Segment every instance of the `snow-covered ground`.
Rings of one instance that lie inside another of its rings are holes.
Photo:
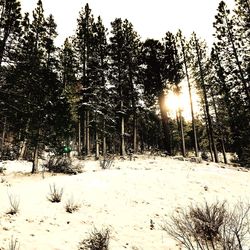
[[[220,164],[210,163],[192,163],[188,161],[180,161],[164,157],[145,157],[130,161],[115,160],[110,170],[103,170],[99,168],[99,162],[93,161],[80,161],[76,164],[83,165],[84,173],[76,175],[45,174],[45,178],[40,174],[30,175],[31,163],[23,161],[9,161],[0,163],[0,167],[6,168],[5,175],[0,174],[0,249],[8,249],[11,238],[17,239],[20,245],[20,250],[70,250],[77,249],[81,241],[87,237],[94,227],[98,229],[107,227],[111,230],[110,250],[132,249],[156,250],[181,249],[161,228],[164,219],[179,208],[184,208],[192,204],[226,200],[231,204],[236,204],[239,200],[249,202],[250,184],[250,172]],[[52,184],[59,188],[63,188],[62,203],[51,203],[47,198]],[[9,201],[9,195],[20,201],[18,214],[14,215],[6,214],[10,206]],[[66,212],[65,203],[70,199],[74,199],[80,206],[79,210],[71,214]],[[149,225],[154,224],[153,231]]]

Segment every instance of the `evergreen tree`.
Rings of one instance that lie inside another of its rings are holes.
[[[79,124],[83,123],[83,150],[86,155],[90,154],[90,108],[88,104],[89,102],[89,96],[92,90],[90,86],[89,71],[89,63],[92,58],[92,53],[94,44],[93,43],[93,30],[94,18],[92,14],[88,4],[86,4],[84,9],[82,9],[77,20],[77,27],[75,41],[74,39],[77,54],[78,64],[78,73],[81,86],[82,84],[82,88],[81,98],[82,98],[79,109],[79,120],[80,118]],[[82,126],[79,126],[79,133],[82,129],[81,128]]]
[[[141,59],[141,65],[143,77],[144,81],[143,82],[144,94],[143,92],[145,102],[147,107],[153,107],[157,101],[159,105],[160,109],[160,113],[162,120],[162,127],[164,135],[164,149],[171,153],[170,134],[170,129],[168,125],[168,119],[166,107],[165,102],[165,96],[166,82],[164,76],[164,68],[163,59],[164,47],[159,41],[151,39],[147,39],[142,46]]]
[[[167,32],[165,37],[164,40],[164,50],[163,65],[164,69],[163,73],[164,77],[165,78],[168,85],[171,86],[172,84],[172,89],[176,95],[177,96],[179,96],[181,91],[180,85],[179,85],[182,79],[183,79],[182,62],[181,63],[179,52],[177,48],[177,44],[175,36],[171,33]],[[183,121],[182,112],[179,106],[177,114],[177,119],[179,122],[180,131],[181,137],[181,147],[183,156],[185,157],[186,153],[185,146],[185,142],[183,130]]]
[[[120,154],[125,156],[125,118],[128,119],[129,118],[128,114],[131,109],[133,116],[133,148],[135,152],[137,145],[136,139],[137,137],[136,128],[138,97],[137,87],[139,84],[139,73],[138,56],[140,43],[139,38],[137,34],[133,29],[132,24],[127,20],[116,19],[115,21],[111,23],[112,27],[110,41],[110,83],[114,86],[115,90],[117,96],[115,98],[117,103],[119,103],[116,108],[116,111],[119,116],[120,138]]]
[[[238,44],[240,45],[239,48],[242,60],[242,66],[244,70],[246,73],[245,74],[247,85],[247,87],[249,92],[250,72],[250,5],[249,0],[236,0],[235,16],[234,19],[237,25],[236,30],[237,31],[235,35],[236,35]]]
[[[8,61],[9,53],[15,44],[15,40],[16,36],[18,36],[20,32],[21,12],[21,6],[19,1],[15,0],[1,0],[0,3],[0,67],[1,65],[5,54],[7,56],[6,60]]]
[[[172,139],[171,132],[165,99],[166,97],[166,91],[169,86],[174,85],[178,85],[182,78],[182,65],[179,59],[179,56],[174,35],[168,32],[162,45],[159,41],[150,39],[146,40],[142,47],[142,51],[141,56],[143,73],[144,81],[144,90],[145,100],[148,106],[153,106],[157,100],[159,104],[162,121],[164,137],[164,147],[168,154],[172,154],[171,137]]]
[[[97,20],[93,25],[93,39],[92,43],[94,44],[92,51],[92,57],[89,63],[89,77],[92,90],[92,93],[90,97],[90,104],[93,110],[93,128],[95,136],[94,140],[95,142],[95,151],[96,159],[98,159],[100,154],[100,146],[102,140],[102,152],[105,157],[107,150],[106,139],[109,129],[112,124],[110,121],[112,107],[112,103],[110,103],[110,95],[109,91],[107,87],[108,67],[108,47],[106,35],[107,35],[107,31],[102,22],[101,18],[99,16]]]
[[[30,22],[27,14],[23,23],[24,27],[23,34],[20,44],[18,59],[16,65],[10,72],[8,78],[9,90],[17,93],[19,98],[12,96],[12,102],[22,106],[22,111],[18,115],[22,117],[24,121],[22,130],[24,135],[24,141],[29,141],[30,145],[33,149],[33,156],[32,154],[33,165],[32,172],[38,171],[38,157],[39,149],[44,147],[44,144],[53,148],[60,147],[62,138],[66,138],[69,131],[68,125],[70,117],[68,114],[68,105],[65,98],[62,94],[63,86],[58,79],[57,71],[58,69],[54,54],[56,50],[54,46],[53,41],[56,35],[55,29],[49,29],[53,26],[55,27],[52,16],[47,20],[51,20],[46,23],[43,13],[42,1],[38,1],[37,7],[33,12],[33,20]]]
[[[228,107],[228,112],[231,130],[233,134],[234,144],[234,149],[237,153],[241,162],[249,166],[249,154],[250,156],[249,141],[249,110],[250,106],[249,97],[249,65],[248,61],[249,49],[248,45],[249,39],[247,35],[246,35],[249,31],[247,27],[247,14],[249,3],[242,1],[237,1],[235,16],[230,15],[230,12],[225,3],[221,2],[218,8],[218,13],[216,16],[216,21],[214,22],[216,42],[214,47],[216,52],[215,54],[218,62],[220,71],[217,71],[217,75],[221,77],[223,71],[223,81],[221,81],[220,90],[225,102]]]
[[[202,96],[204,103],[204,107],[205,117],[207,121],[208,127],[208,131],[209,141],[210,139],[215,162],[219,162],[218,156],[216,142],[214,134],[213,122],[212,119],[208,97],[208,86],[206,76],[208,75],[204,72],[208,72],[207,68],[208,66],[207,56],[206,51],[206,45],[198,40],[195,33],[194,34],[193,32],[192,37],[190,42],[193,47],[194,50],[193,55],[193,65],[194,77],[199,84],[199,88],[200,88],[202,92]]]
[[[127,66],[128,75],[129,95],[129,102],[130,100],[129,106],[130,112],[132,115],[132,129],[131,133],[133,138],[131,144],[133,145],[131,148],[135,154],[137,151],[137,124],[139,103],[141,84],[139,64],[139,54],[141,46],[139,35],[134,30],[132,24],[125,19],[123,23],[123,27],[125,36],[125,40],[124,49],[127,53],[124,53],[125,58],[125,62]]]
[[[77,79],[77,61],[75,53],[73,46],[72,41],[70,38],[66,38],[66,39],[62,48],[60,52],[60,67],[60,80],[62,83],[64,91],[63,92],[70,107],[70,112],[72,120],[72,126],[74,133],[74,137],[73,135],[74,141],[76,141],[78,137],[78,146],[81,145],[81,135],[80,137],[78,133],[79,131],[78,126],[79,126],[78,122],[79,122],[78,114],[79,94],[78,95],[79,85]],[[82,148],[78,147],[78,152],[80,156],[81,153],[81,149]],[[66,143],[69,144],[69,142]]]
[[[0,116],[1,114],[0,124],[1,122],[0,130],[2,134],[0,146],[0,150],[3,151],[4,143],[6,135],[6,130],[8,126],[10,126],[9,122],[8,113],[2,111],[10,108],[11,104],[6,100],[6,93],[3,89],[6,83],[5,77],[8,69],[7,68],[10,63],[13,63],[15,56],[15,46],[16,46],[19,34],[20,34],[21,10],[20,2],[16,0],[1,0],[0,3],[0,88],[1,108]]]
[[[184,69],[186,78],[187,81],[189,94],[190,106],[192,121],[193,139],[193,143],[195,151],[195,155],[197,158],[198,154],[198,144],[196,130],[196,126],[195,121],[193,104],[192,95],[192,89],[190,77],[189,69],[188,67],[190,59],[189,60],[188,51],[189,51],[188,44],[183,36],[181,31],[178,31],[177,35],[177,39],[179,43],[179,47],[180,47],[183,64]]]

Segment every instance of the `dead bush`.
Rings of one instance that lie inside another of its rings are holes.
[[[50,192],[47,198],[49,198],[47,199],[53,203],[57,203],[61,202],[61,200],[63,193],[63,188],[57,188],[55,184],[51,185],[50,186]]]
[[[107,228],[101,229],[103,230],[97,230],[95,227],[94,230],[90,233],[88,238],[83,240],[80,244],[79,248],[77,249],[82,250],[108,250],[109,248],[110,230]]]
[[[7,212],[7,214],[14,215],[18,213],[19,212],[19,208],[20,200],[17,196],[12,194],[8,194],[8,195],[10,206]]]
[[[10,242],[9,241],[9,245],[8,249],[11,250],[19,250],[20,248],[20,244],[19,244],[17,239],[16,238],[14,239],[12,235]]]
[[[114,156],[110,155],[106,155],[103,160],[100,160],[100,165],[101,169],[105,170],[106,169],[110,169],[112,165],[114,160]]]
[[[223,203],[221,204],[217,202],[209,206],[207,201],[203,207],[195,206],[197,207],[191,207],[189,213],[190,213],[190,217],[193,222],[195,233],[202,239],[207,240],[213,242],[211,241],[217,240],[217,239],[219,235],[219,230],[223,223],[225,219],[226,210],[225,208],[225,204]]]
[[[177,241],[183,246],[190,250],[243,250],[246,246],[250,231],[249,230],[249,215],[250,205],[245,205],[242,203],[238,203],[233,210],[230,210],[226,202],[216,202],[210,205],[206,202],[204,206],[191,206],[186,210],[181,209],[175,214],[171,216],[169,220],[164,222],[162,229],[168,233],[171,237]]]
[[[71,213],[75,212],[75,211],[79,210],[80,206],[80,204],[76,203],[73,198],[72,196],[70,199],[69,198],[65,204],[65,206],[66,212]]]
[[[227,214],[225,222],[222,226],[221,235],[221,244],[223,248],[221,249],[230,250],[238,250],[249,249],[250,243],[250,225],[249,221],[250,217],[250,203],[246,204],[242,202],[238,202],[233,209],[227,212]]]

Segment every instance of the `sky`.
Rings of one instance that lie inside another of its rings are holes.
[[[54,0],[43,0],[43,4],[46,17],[50,14],[53,15],[58,26],[57,31],[59,34],[56,43],[58,46],[62,45],[66,37],[73,35],[77,25],[77,19],[79,15],[79,12],[85,5],[88,2],[94,16],[97,17],[100,15],[105,26],[110,30],[110,22],[119,17],[123,19],[127,18],[133,25],[136,32],[141,36],[142,40],[149,38],[152,38],[161,40],[167,31],[175,33],[179,29],[183,30],[184,35],[188,37],[194,30],[198,35],[198,36],[206,40],[208,44],[212,44],[213,23],[217,8],[220,0],[134,0]],[[22,6],[23,12],[31,12],[36,6],[37,0],[20,0]],[[232,7],[234,0],[225,0],[229,7]]]

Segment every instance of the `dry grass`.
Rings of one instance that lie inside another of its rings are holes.
[[[73,198],[72,196],[70,199],[69,198],[65,204],[65,206],[66,212],[71,213],[72,213],[79,210],[80,206],[80,204],[76,203]]]
[[[14,215],[18,213],[19,212],[19,208],[20,200],[17,196],[12,194],[8,194],[9,201],[10,205],[9,210],[8,209],[7,214]]]
[[[57,188],[55,184],[51,185],[50,186],[50,192],[47,198],[49,198],[47,199],[53,203],[57,203],[61,202],[62,197],[63,193],[63,188]]]
[[[10,242],[9,241],[9,245],[8,250],[19,250],[20,248],[20,244],[19,244],[17,239],[16,238],[14,239],[12,235]]]

